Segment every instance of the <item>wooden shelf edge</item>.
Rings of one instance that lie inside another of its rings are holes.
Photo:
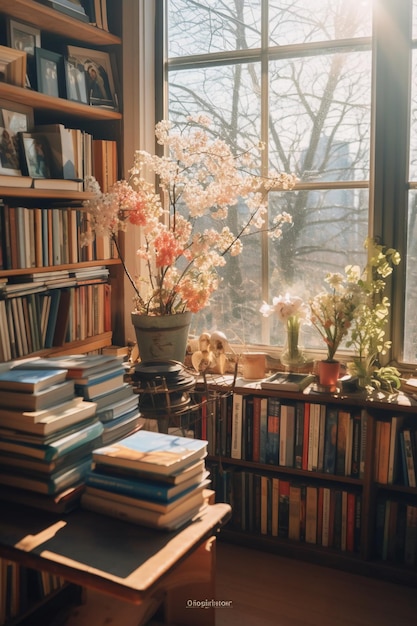
[[[71,101],[64,98],[59,98],[42,93],[37,91],[7,83],[0,83],[0,98],[15,103],[54,113],[67,114],[89,120],[120,120],[122,116],[121,112],[113,110]]]
[[[86,22],[77,19],[53,9],[31,0],[0,0],[0,12],[4,12],[11,17],[27,22],[43,30],[80,41],[86,41],[93,45],[117,45],[121,43],[120,37]]]

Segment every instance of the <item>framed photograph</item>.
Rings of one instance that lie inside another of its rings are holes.
[[[41,48],[41,31],[33,26],[12,19],[8,19],[8,45],[12,48],[26,52],[27,55],[34,56],[36,47]]]
[[[68,56],[69,61],[85,73],[88,103],[91,105],[104,107],[113,109],[117,109],[117,95],[115,87],[110,54],[106,52],[72,46],[67,46]]]
[[[63,97],[64,93],[63,87],[64,61],[64,56],[42,48],[35,48],[35,59],[36,75],[37,91],[55,97]]]
[[[87,91],[85,70],[66,58],[64,61],[65,73],[66,95],[66,99],[87,104],[89,103]]]
[[[20,168],[20,164],[18,146],[18,137],[13,131],[4,127],[0,127],[0,174],[15,176],[21,176],[22,173]]]
[[[38,133],[19,133],[24,160],[22,169],[24,174],[32,177],[33,178],[51,178],[51,173],[50,166],[51,160],[49,148],[49,145],[45,136]]]

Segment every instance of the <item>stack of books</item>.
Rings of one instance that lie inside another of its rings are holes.
[[[107,445],[131,434],[138,430],[143,422],[140,415],[138,397],[131,384],[125,382],[125,369],[122,358],[111,355],[87,355],[81,354],[58,357],[37,358],[30,360],[31,366],[38,368],[56,367],[65,369],[67,379],[73,381],[75,393],[86,401],[96,403],[96,414],[103,426],[101,445]]]
[[[52,367],[36,370],[24,363],[0,372],[0,498],[7,501],[16,501],[33,506],[59,512],[69,510],[79,503],[85,476],[91,467],[92,451],[100,445],[103,426],[96,416],[96,404],[76,395],[74,382],[68,379],[66,370]]]
[[[149,431],[141,430],[115,444],[97,449],[93,452],[93,467],[86,479],[86,486],[80,502],[84,508],[141,525],[164,530],[175,530],[190,522],[207,504],[207,488],[210,483],[209,474],[205,466],[205,459],[207,452],[207,441]]]

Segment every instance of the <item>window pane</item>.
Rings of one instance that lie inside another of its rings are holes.
[[[413,50],[412,55],[412,75],[413,77],[411,89],[411,99],[410,122],[411,127],[410,138],[410,157],[409,172],[410,180],[417,180],[417,83],[417,50]]]
[[[240,139],[257,144],[260,136],[260,64],[242,65],[238,64],[206,68],[198,68],[174,71],[169,72],[169,118],[175,122],[181,121],[188,116],[204,113],[212,120],[220,137],[228,142],[236,152]]]
[[[369,159],[371,92],[370,82],[371,68],[371,54],[367,52],[351,52],[317,56],[292,60],[279,60],[270,62],[270,117],[272,121],[270,132],[270,159],[272,167],[295,172],[301,181],[366,180],[369,176]]]
[[[409,193],[408,218],[408,237],[406,263],[405,313],[404,336],[404,353],[403,357],[406,362],[413,363],[417,363],[417,191],[414,190]]]
[[[260,34],[261,0],[248,0],[236,2],[225,2],[221,0],[201,0],[197,3],[181,0],[170,0],[167,2],[168,8],[168,57],[175,57],[247,49],[260,46]]]
[[[270,37],[270,46],[304,43],[356,37],[371,36],[371,16],[372,0],[270,0],[269,5]]]

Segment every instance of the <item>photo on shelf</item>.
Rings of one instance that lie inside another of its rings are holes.
[[[67,45],[68,60],[85,73],[88,99],[90,105],[113,109],[117,109],[117,98],[110,54],[106,52]]]
[[[12,131],[4,127],[0,127],[0,174],[4,174],[14,176],[21,176],[21,171],[20,167],[18,146],[16,134]]]
[[[69,100],[88,104],[88,100],[85,70],[75,63],[67,59],[64,60],[65,71],[66,97]]]
[[[28,55],[34,56],[36,47],[41,48],[41,32],[39,29],[27,24],[13,19],[9,19],[7,25],[8,45],[12,48],[23,51]]]
[[[41,31],[33,26],[10,18],[7,23],[7,34],[8,46],[13,49],[25,52],[29,61],[35,56],[35,48],[41,48]],[[28,72],[26,75],[26,87],[31,88],[31,82]]]
[[[46,138],[43,135],[35,133],[18,133],[21,141],[23,157],[22,166],[23,173],[34,178],[50,178],[51,174],[50,167],[51,158],[50,157],[49,145]]]
[[[61,97],[64,95],[63,82],[64,75],[63,56],[54,52],[41,48],[35,48],[36,87],[37,91],[53,97]]]

